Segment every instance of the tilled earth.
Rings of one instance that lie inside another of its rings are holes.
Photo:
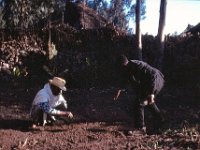
[[[146,120],[148,129],[146,134],[141,134],[136,132],[131,136],[127,134],[129,130],[133,130],[133,121],[131,105],[134,98],[133,92],[127,91],[128,95],[124,92],[118,101],[113,101],[114,88],[101,88],[79,89],[70,89],[65,95],[69,105],[69,109],[74,114],[74,118],[70,120],[66,118],[58,118],[58,121],[52,125],[30,129],[31,123],[29,119],[29,111],[31,103],[36,93],[41,87],[26,87],[16,85],[14,86],[1,86],[0,91],[0,150],[14,150],[23,149],[28,150],[32,149],[36,150],[45,150],[49,149],[56,150],[67,149],[110,150],[149,149],[167,149],[171,150],[190,149],[200,149],[200,138],[199,134],[200,130],[200,104],[197,99],[189,90],[182,88],[165,88],[162,93],[161,93],[157,102],[162,111],[165,116],[166,120],[160,133],[155,134],[153,131],[153,124],[151,115],[146,111]]]

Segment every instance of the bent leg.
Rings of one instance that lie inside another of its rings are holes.
[[[36,105],[34,106],[33,107],[31,112],[31,116],[30,116],[32,121],[33,121],[34,124],[39,125],[43,124],[43,112],[41,108],[40,110],[40,107]]]
[[[145,127],[144,116],[144,104],[141,104],[138,98],[134,104],[134,117],[135,127],[137,128],[141,128]]]
[[[155,103],[153,103],[148,105],[147,104],[147,108],[152,114],[155,119],[154,120],[154,127],[158,129],[160,128],[164,120],[164,119],[159,109]]]

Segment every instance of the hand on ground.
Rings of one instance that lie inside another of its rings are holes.
[[[73,118],[73,114],[70,112],[68,112],[67,115],[71,120]]]

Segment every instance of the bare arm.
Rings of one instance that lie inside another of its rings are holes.
[[[71,112],[67,111],[58,111],[57,115],[61,115],[69,117],[69,118],[73,118],[73,114]]]
[[[45,103],[40,103],[38,104],[41,109],[48,114],[55,115],[61,115],[66,116],[70,118],[73,118],[73,114],[71,112],[67,111],[61,111],[51,107],[50,106],[48,102],[43,102]]]

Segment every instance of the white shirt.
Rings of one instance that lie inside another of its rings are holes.
[[[39,91],[38,92],[35,97],[32,103],[32,106],[37,105],[43,103],[48,103],[51,109],[53,109],[59,105],[63,103],[66,108],[67,108],[67,103],[62,94],[62,93],[57,96],[54,96],[51,90],[49,83],[45,84],[44,88]]]

